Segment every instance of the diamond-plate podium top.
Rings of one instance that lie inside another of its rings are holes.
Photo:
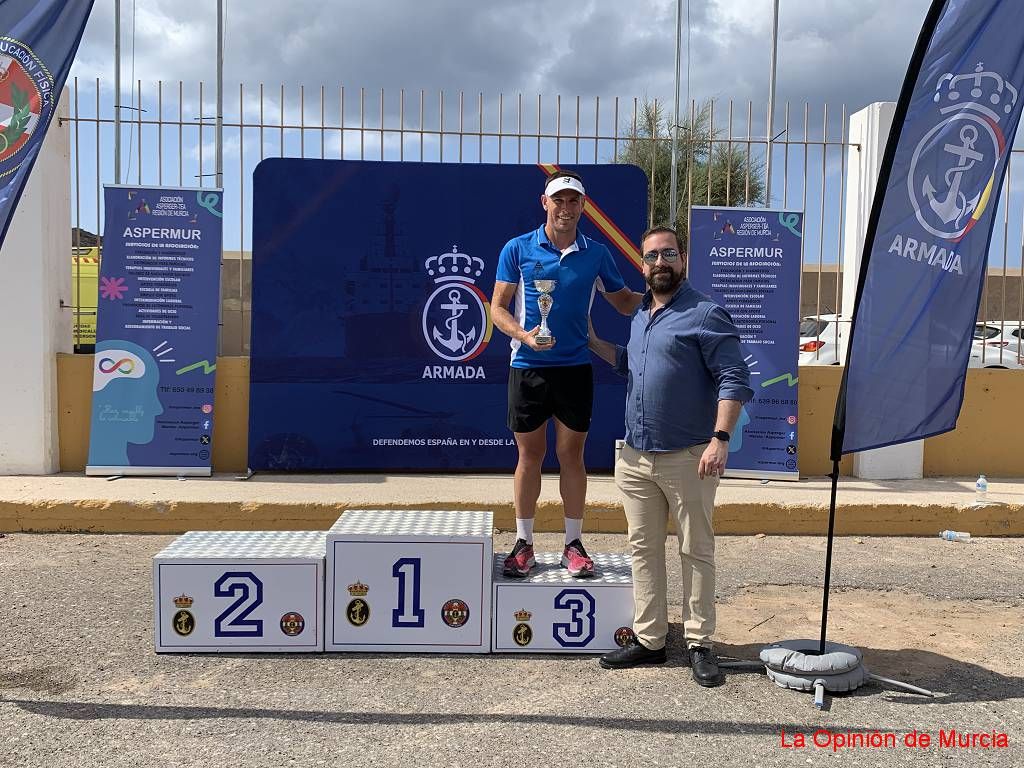
[[[327,533],[333,535],[404,536],[461,537],[479,537],[490,538],[493,533],[493,515],[491,511],[392,510],[349,510],[343,514]]]
[[[191,531],[182,535],[156,555],[154,559],[220,559],[224,558],[243,559],[324,558],[326,553],[326,531]]]
[[[537,565],[528,577],[519,579],[503,577],[504,554],[494,555],[493,581],[508,584],[576,584],[581,586],[592,585],[627,585],[632,584],[631,559],[629,555],[617,553],[591,553],[596,572],[595,576],[581,579],[572,577],[566,568],[561,566],[561,553],[545,552],[535,554]]]

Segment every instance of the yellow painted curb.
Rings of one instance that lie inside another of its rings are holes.
[[[36,500],[21,502],[0,502],[0,532],[64,532],[173,534],[193,530],[326,530],[348,509],[491,509],[496,529],[514,530],[514,512],[511,504],[482,505],[450,502],[400,505],[297,503],[134,501],[87,500],[50,502]],[[918,506],[890,504],[841,506],[837,512],[836,531],[837,535],[888,536],[935,536],[941,529],[967,530],[974,536],[1024,536],[1024,505],[1001,504],[969,508],[940,505]],[[744,503],[727,503],[716,506],[715,531],[723,535],[823,535],[827,532],[828,507],[807,505],[787,507]],[[596,533],[626,533],[625,517],[620,505],[589,505],[585,530]],[[535,527],[539,533],[563,530],[563,509],[559,502],[539,503]]]

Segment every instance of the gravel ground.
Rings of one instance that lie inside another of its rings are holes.
[[[593,656],[317,655],[155,655],[152,650],[151,559],[173,536],[12,535],[0,539],[0,766],[348,766],[665,765],[947,765],[952,759],[971,765],[1020,766],[1024,761],[1024,582],[1020,572],[1024,540],[977,540],[965,545],[929,539],[837,539],[830,603],[830,638],[860,646],[872,671],[941,692],[935,700],[868,685],[851,695],[837,696],[819,713],[807,695],[776,688],[760,673],[731,673],[724,687],[707,691],[694,685],[682,660],[678,625],[672,625],[669,665],[614,673],[600,670]],[[719,653],[754,658],[760,645],[778,638],[817,637],[824,556],[823,538],[725,537],[719,538]],[[811,735],[819,729],[838,734],[892,732],[898,747],[814,747]],[[970,749],[938,745],[940,730],[1006,734],[1008,747]],[[586,540],[590,551],[625,551],[624,535],[592,535]],[[904,744],[913,731],[933,737],[927,749]],[[539,549],[559,549],[558,535],[538,536]],[[679,596],[678,562],[669,573],[673,594]],[[499,552],[512,543],[507,532],[494,538]]]

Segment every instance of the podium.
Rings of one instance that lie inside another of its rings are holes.
[[[426,511],[354,510],[345,512],[328,532],[192,531],[181,536],[153,557],[155,650],[159,652],[309,652],[602,653],[632,641],[633,596],[630,557],[623,554],[592,553],[597,573],[594,578],[573,579],[560,564],[560,552],[539,552],[536,567],[526,579],[506,579],[502,574],[504,554],[494,555],[491,511]]]
[[[486,653],[490,651],[491,578],[493,521],[490,511],[429,511],[349,510],[327,532],[326,569],[326,622],[325,651],[348,651]]]
[[[153,558],[155,617],[154,636],[156,652],[314,652],[323,650],[323,629],[325,532],[321,531],[264,532],[256,531],[222,532],[196,531],[183,534]]]
[[[492,566],[493,592],[492,651],[503,653],[600,653],[624,646],[632,640],[633,600],[631,567],[629,555],[591,553],[597,573],[593,578],[575,579],[561,566],[559,553],[546,552],[536,554],[537,568],[525,579],[509,579],[502,576],[503,556],[494,557]]]

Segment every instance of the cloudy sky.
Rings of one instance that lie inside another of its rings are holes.
[[[504,132],[516,129],[511,104],[516,94],[524,95],[524,132],[536,121],[530,112],[538,94],[544,98],[546,123],[556,94],[571,113],[574,97],[625,100],[620,126],[633,98],[673,100],[676,0],[612,0],[471,2],[467,0],[391,0],[375,3],[346,0],[226,0],[225,121],[237,123],[240,83],[245,84],[246,124],[257,119],[256,87],[263,83],[268,93],[266,125],[277,124],[276,93],[283,84],[288,124],[297,124],[298,85],[306,86],[306,126],[317,119],[316,92],[324,85],[327,94],[326,125],[337,124],[339,86],[346,87],[346,126],[359,125],[357,91],[366,88],[367,127],[378,126],[379,90],[387,91],[384,147],[371,131],[365,135],[367,158],[404,159],[454,159],[428,134],[423,155],[421,136],[397,134],[397,90],[407,92],[406,128],[415,128],[416,97],[426,91],[426,127],[437,126],[437,93],[444,90],[447,132],[457,121],[450,111],[460,91],[466,94],[467,131],[475,126],[476,94],[483,93],[489,132],[498,94],[505,96]],[[842,106],[851,114],[873,101],[895,100],[930,0],[780,0],[777,104],[792,103],[793,140],[802,139],[799,125],[804,103],[810,104],[810,139],[821,136],[822,106],[828,104],[830,141],[838,139]],[[771,47],[772,0],[684,0],[684,73],[688,72],[690,98],[735,101],[738,118],[733,137],[744,137],[746,101],[753,101],[752,138],[764,137]],[[147,119],[153,119],[156,81],[184,81],[186,125],[201,113],[212,117],[216,42],[216,0],[122,0],[122,78],[142,80]],[[262,155],[317,156],[320,143],[315,135],[300,149],[298,132],[266,134],[263,147],[235,129],[224,132],[225,200],[239,208],[228,212],[228,248],[247,247],[251,172]],[[83,113],[92,111],[91,85],[100,77],[103,111],[109,116],[113,98],[113,0],[97,0],[73,72],[83,87]],[[825,210],[809,228],[825,261],[834,261],[840,222],[841,154],[833,144],[822,183],[821,159],[812,154],[807,210]],[[186,135],[183,173],[176,153],[164,158],[162,183],[212,184],[213,130],[205,129],[201,142]],[[360,157],[363,149],[357,135],[326,131],[325,157]],[[143,130],[142,183],[156,183],[153,135]],[[129,125],[124,143],[128,148],[123,181],[135,180],[139,164],[131,150],[138,138]],[[100,226],[99,202],[87,196],[82,203],[81,220]],[[102,181],[112,180],[113,153],[104,137]],[[800,203],[801,190],[790,182],[785,206]],[[602,106],[600,135],[609,136],[610,110]],[[165,100],[165,120],[177,113],[174,93]],[[486,162],[498,162],[493,142],[479,157]],[[204,107],[196,106],[197,81],[205,82]],[[802,176],[801,156],[793,155],[791,177]],[[556,155],[550,144],[537,150],[548,162]],[[614,152],[603,146],[599,162],[607,162]],[[583,134],[595,118],[582,116]],[[560,130],[571,136],[571,116]]]
[[[578,0],[561,4],[545,0],[505,0],[499,3],[462,0],[391,0],[375,3],[346,0],[226,0],[226,83],[298,84],[435,91],[439,90],[534,95],[673,98],[675,0]],[[779,27],[778,101],[845,104],[853,111],[872,101],[896,98],[928,0],[781,0]],[[689,76],[691,97],[766,101],[770,55],[772,0],[689,0]],[[213,81],[215,68],[216,3],[212,0],[135,0],[135,76],[146,81]],[[73,73],[84,79],[113,79],[113,0],[97,0]],[[121,0],[125,80],[131,75],[132,0]]]

